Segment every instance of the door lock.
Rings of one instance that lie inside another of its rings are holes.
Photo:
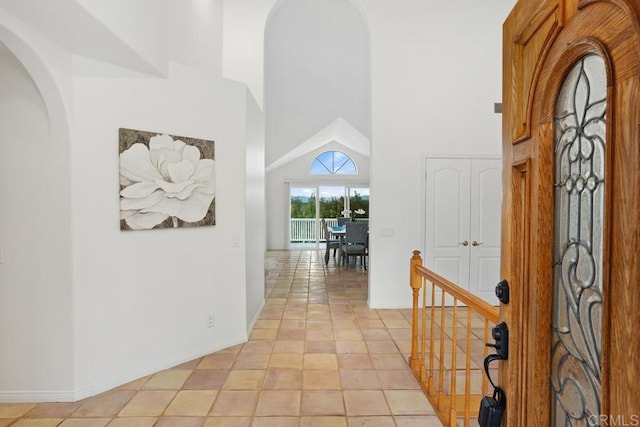
[[[492,336],[495,342],[496,343],[488,343],[485,345],[496,349],[497,355],[500,360],[508,360],[508,337],[509,335],[507,326],[505,322],[501,322],[497,324],[492,329]]]
[[[506,280],[502,280],[496,285],[495,289],[495,293],[501,303],[506,304],[510,303],[509,302],[509,286],[507,281]]]

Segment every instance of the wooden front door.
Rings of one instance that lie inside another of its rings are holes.
[[[503,56],[503,183],[502,275],[510,282],[511,302],[501,305],[501,316],[510,329],[509,359],[501,364],[500,381],[507,394],[506,427],[640,425],[640,0],[519,0],[504,25]]]

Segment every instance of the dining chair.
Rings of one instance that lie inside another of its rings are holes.
[[[324,257],[325,261],[325,264],[328,264],[329,258],[329,253],[332,248],[333,250],[333,256],[335,259],[336,252],[340,245],[340,240],[336,238],[332,238],[332,234],[329,232],[326,220],[322,217],[321,223],[326,241],[326,248]]]
[[[338,217],[336,218],[338,226],[344,226],[347,222],[351,222],[351,218],[347,217]]]
[[[365,270],[367,269],[366,258],[368,255],[368,230],[369,228],[367,223],[351,222],[345,222],[345,234],[343,242],[340,248],[341,259],[339,259],[339,263],[346,261],[348,266],[350,256],[351,257],[360,257],[361,266],[362,264]]]

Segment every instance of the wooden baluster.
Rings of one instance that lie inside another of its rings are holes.
[[[446,293],[443,289],[441,293],[440,316],[440,341],[439,352],[438,393],[438,408],[442,408],[444,402],[443,401],[442,396],[444,388],[443,386],[444,380],[444,360],[445,330],[445,301]]]
[[[450,426],[455,427],[457,423],[456,399],[457,391],[457,342],[458,316],[457,306],[458,300],[454,296],[453,307],[452,334],[451,368],[450,381]]]
[[[471,332],[472,326],[472,310],[467,307],[467,324],[466,339],[465,382],[464,409],[464,426],[469,427],[470,407],[471,383],[471,354],[472,348],[471,344],[472,336]]]
[[[435,392],[434,387],[434,381],[433,377],[435,352],[434,349],[435,323],[435,284],[431,281],[431,310],[430,333],[429,360],[429,366],[428,389],[429,392],[432,396]]]
[[[409,359],[409,365],[414,372],[419,373],[419,369],[420,361],[417,353],[418,351],[418,308],[419,294],[422,281],[419,273],[416,269],[416,266],[422,266],[422,260],[420,256],[420,251],[414,250],[410,263],[410,285],[412,289],[413,297],[412,320],[412,334],[411,355]]]
[[[424,279],[422,279],[422,301],[421,308],[422,312],[421,329],[421,339],[419,356],[420,360],[420,378],[421,384],[425,385],[427,384],[426,375],[426,334],[427,330],[426,307],[426,285],[428,282]]]

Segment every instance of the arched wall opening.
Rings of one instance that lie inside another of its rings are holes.
[[[268,167],[266,183],[267,203],[267,248],[272,249],[287,249],[288,243],[289,211],[289,183],[313,183],[310,167],[312,160],[324,151],[336,149],[355,159],[358,164],[358,176],[341,177],[340,185],[368,187],[370,164],[369,148],[371,135],[371,95],[370,33],[368,19],[357,1],[343,0],[280,0],[274,4],[266,21],[264,40],[264,104],[266,128],[266,165],[280,165],[275,168]],[[367,144],[366,151],[360,147],[363,141]]]
[[[0,209],[0,339],[3,343],[0,359],[0,401],[28,401],[73,400],[73,317],[71,245],[69,135],[64,104],[53,77],[39,56],[7,28],[0,27],[0,199],[2,203]]]

